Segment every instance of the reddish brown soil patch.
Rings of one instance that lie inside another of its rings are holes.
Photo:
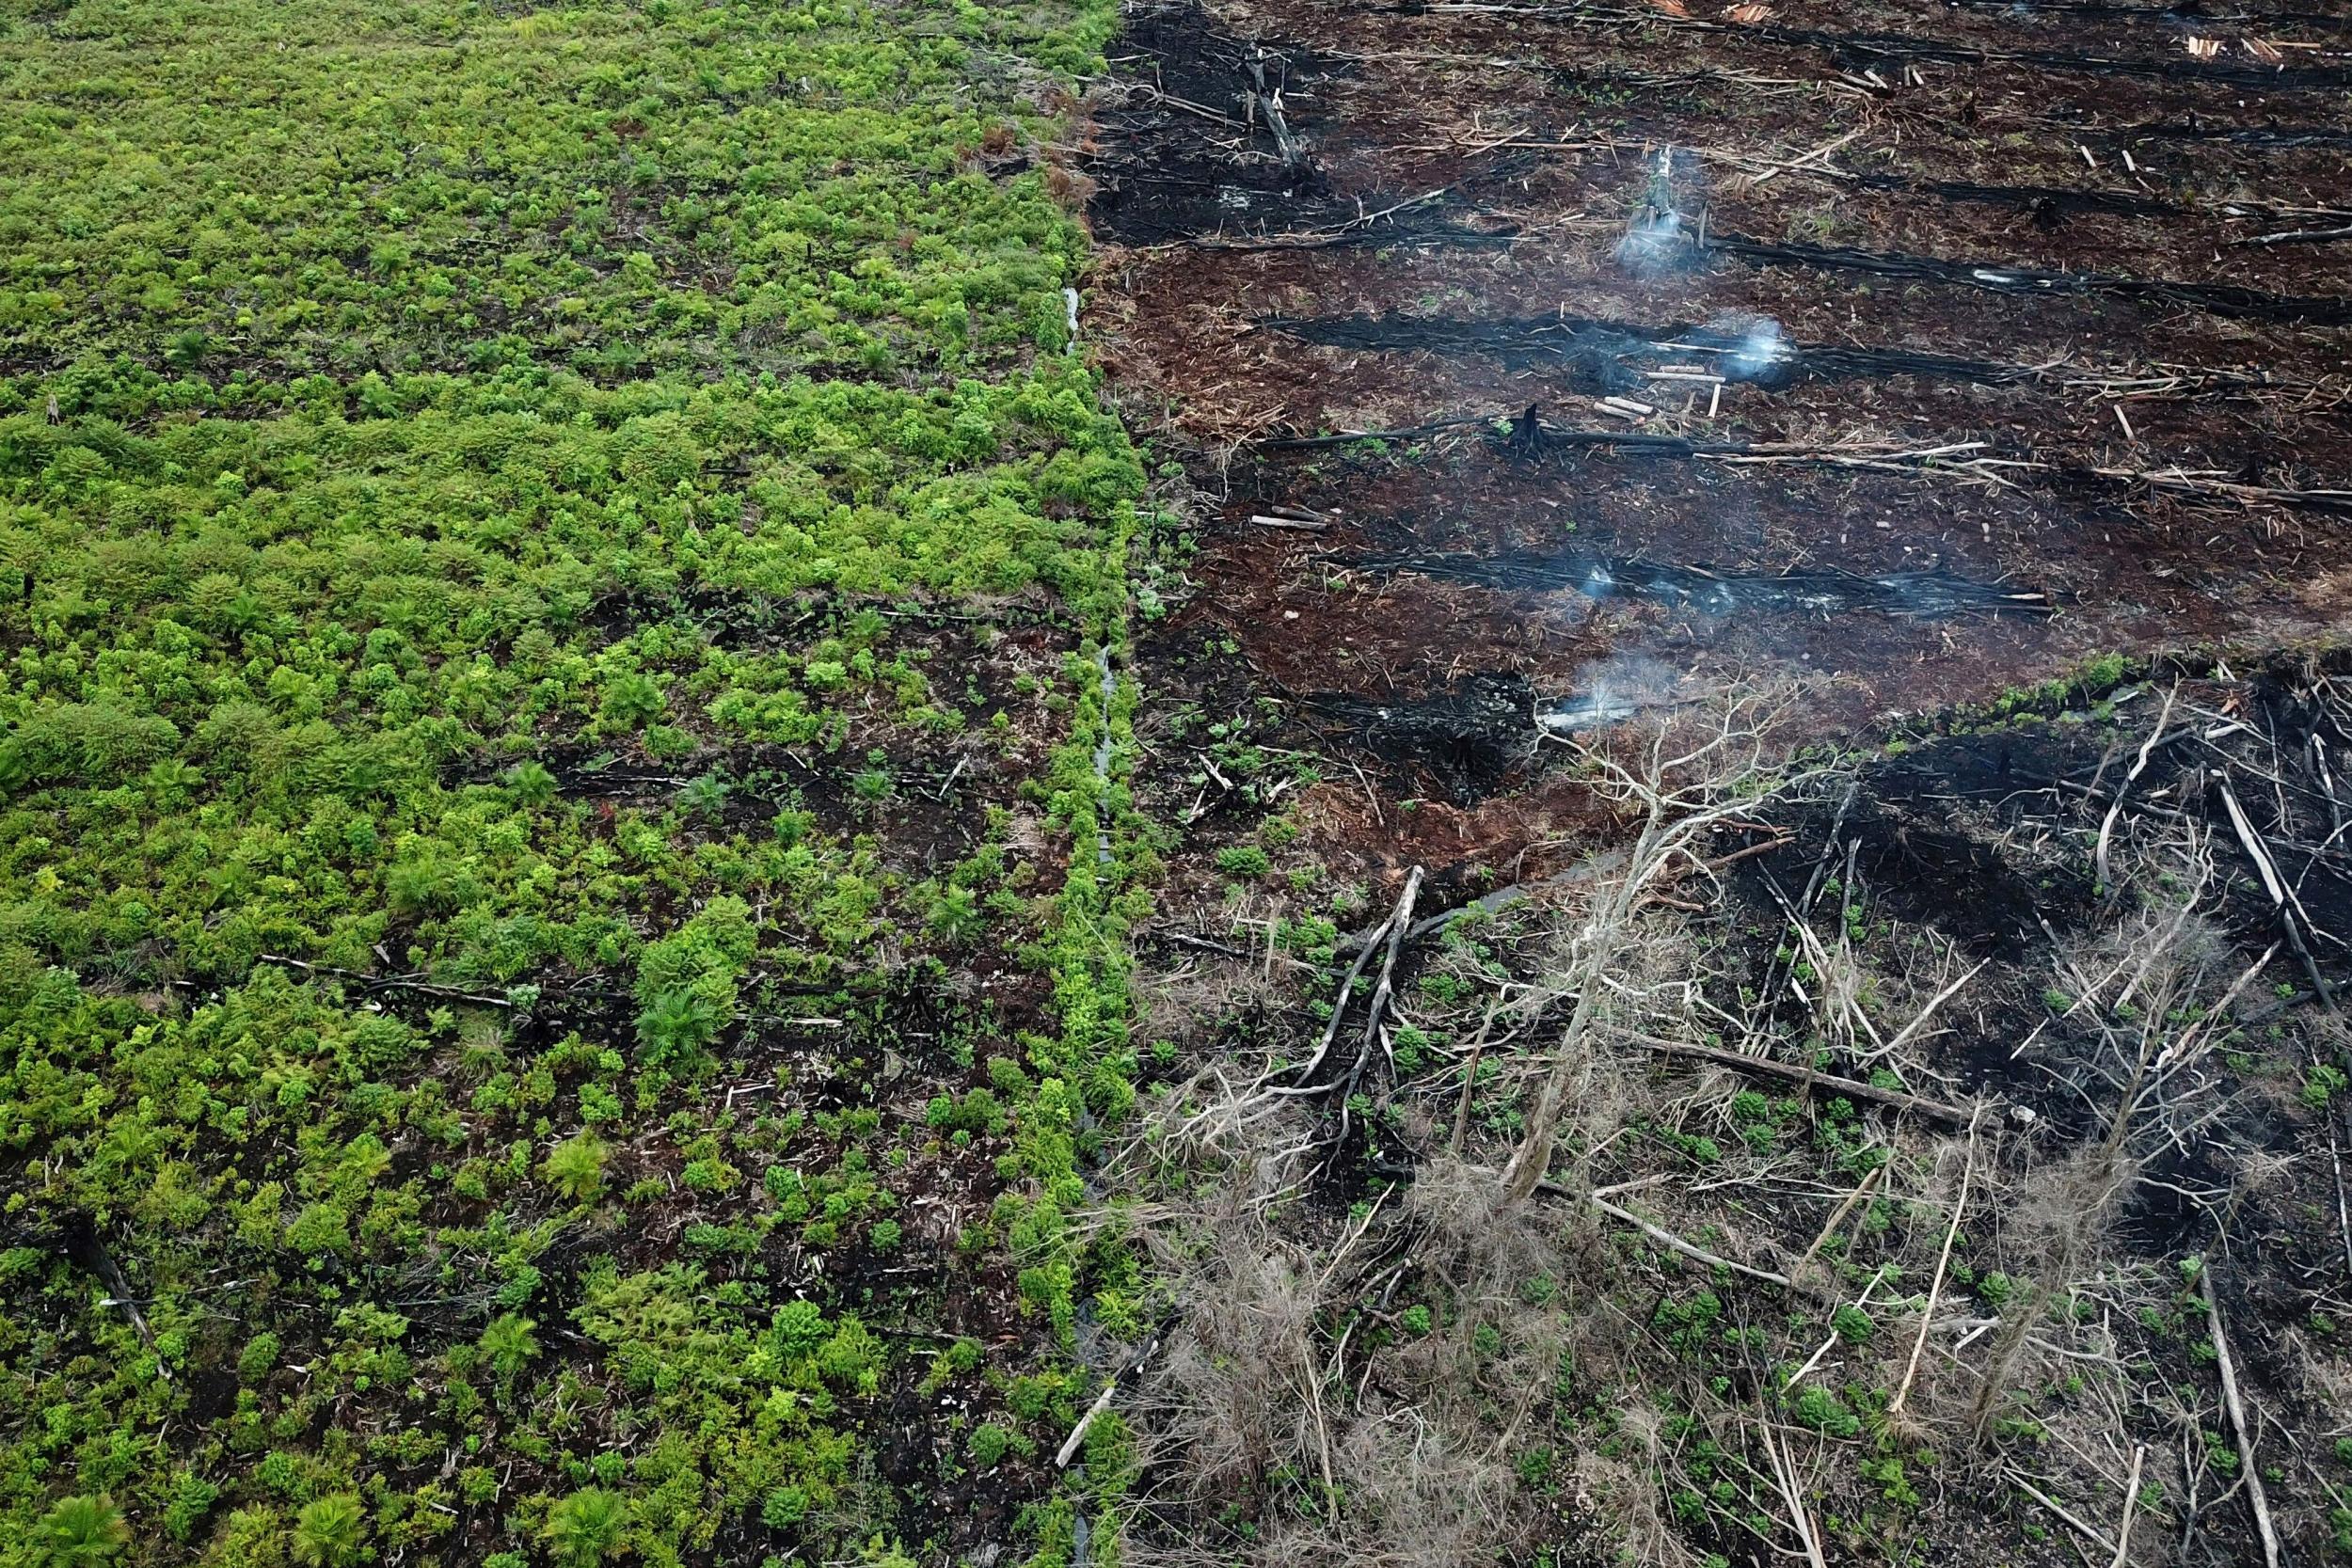
[[[1167,399],[1218,514],[1189,573],[1197,590],[1156,639],[1154,692],[1197,691],[1168,653],[1206,628],[1236,644],[1254,695],[1286,704],[1286,744],[1333,750],[1367,770],[1366,824],[1380,841],[1401,800],[1540,788],[1541,767],[1464,768],[1319,720],[1312,698],[1339,692],[1375,705],[1422,701],[1470,676],[1524,679],[1539,703],[1571,698],[1631,662],[1661,695],[1686,696],[1757,672],[1808,676],[1808,723],[1822,736],[1991,698],[2111,652],[2328,641],[2345,624],[2352,382],[2343,372],[2352,244],[2272,237],[2343,227],[2352,134],[2341,116],[2346,26],[2326,16],[2272,16],[2247,36],[2286,43],[2281,69],[2234,34],[2218,60],[2185,49],[2198,24],[2117,7],[1913,7],[1854,0],[1753,24],[1572,7],[1325,6],[1140,11],[1097,124],[1093,220],[1104,252],[1095,303],[1120,376]],[[1459,568],[1599,560],[1766,583],[1781,575],[1942,582],[2042,597],[2055,614],[1908,613],[1882,592],[1816,604],[1613,593]],[[1350,431],[1409,433],[1379,443],[1298,441]]]

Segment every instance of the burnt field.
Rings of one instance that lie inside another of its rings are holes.
[[[1135,424],[1168,455],[1140,657],[1139,790],[1178,836],[1137,987],[1161,1093],[1143,1172],[1184,1175],[1145,1227],[1182,1288],[1176,1326],[1146,1354],[1136,1553],[1149,1560],[2283,1562],[2352,1550],[2352,1230],[2344,1196],[2347,1067],[2337,991],[2352,978],[2344,631],[2352,597],[2352,13],[2059,4],[1658,4],[1135,8],[1080,154],[1098,253],[1088,317]]]

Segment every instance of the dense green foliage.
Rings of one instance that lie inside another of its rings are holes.
[[[0,162],[36,174],[0,189],[0,342],[50,365],[93,351],[185,370],[243,369],[261,381],[299,370],[346,373],[562,362],[617,375],[680,367],[785,372],[813,365],[878,370],[997,359],[1024,341],[1057,346],[1079,236],[1034,172],[996,177],[1036,101],[1037,64],[1081,64],[1102,36],[1108,8],[1085,6],[1050,32],[1053,7],[1004,17],[970,4],[871,10],[854,4],[578,6],[555,9],[359,0],[292,9],[224,3],[10,0],[0,85]]]
[[[1086,1141],[1128,1104],[1122,940],[1139,865],[1122,782],[1132,689],[1103,675],[1124,639],[1124,553],[1142,471],[1066,337],[1081,237],[1039,160],[1058,95],[1102,47],[1110,6],[326,5],[9,2],[1,22],[0,401],[0,1564],[731,1561],[869,1559],[956,1544],[982,1468],[1005,1533],[1054,1558],[1071,1525],[1041,1467],[1084,1391],[1063,1363],[1082,1300],[1115,1332],[1140,1326],[1129,1265],[1064,1233]]]

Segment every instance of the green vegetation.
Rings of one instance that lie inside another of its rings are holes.
[[[77,1568],[106,1562],[120,1553],[130,1539],[130,1529],[109,1497],[75,1496],[62,1498],[43,1515],[36,1532],[35,1549],[61,1568]]]
[[[305,8],[93,2],[0,11],[0,1564],[674,1561],[930,1558],[973,1524],[969,1474],[986,1454],[996,1532],[1058,1551],[1073,1517],[1041,1464],[1088,1392],[1067,1362],[1082,1301],[1114,1332],[1140,1331],[1133,1263],[1067,1234],[1087,1144],[1129,1107],[1124,942],[1147,863],[1126,796],[1125,556],[1144,472],[1067,334],[1083,238],[1043,150],[1072,76],[1098,57],[1113,7],[592,4],[548,8],[348,0]],[[933,1452],[884,1447],[896,1395],[953,1388]],[[958,984],[976,952],[1009,983]]]

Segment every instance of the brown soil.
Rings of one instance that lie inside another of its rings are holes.
[[[1666,696],[1771,670],[1808,677],[1815,733],[1849,733],[2065,674],[2099,653],[2329,641],[2352,602],[2352,552],[2332,515],[2352,508],[2352,379],[2343,371],[2352,243],[2258,238],[2345,227],[2352,130],[2342,112],[2352,23],[2297,12],[2225,27],[2117,6],[2002,7],[1813,4],[1754,24],[1633,8],[1422,6],[1155,8],[1136,12],[1091,141],[1092,221],[1104,252],[1089,312],[1119,379],[1165,402],[1216,512],[1190,574],[1198,589],[1155,640],[1160,693],[1194,688],[1166,652],[1209,627],[1237,642],[1256,695],[1419,699],[1472,674],[1523,677],[1540,701],[1569,698],[1631,661]],[[1595,560],[1748,578],[1908,576],[2045,598],[2052,615],[1905,611],[1889,593],[1809,607],[1561,587]],[[1415,794],[1465,803],[1460,768],[1384,772],[1375,816]],[[1459,571],[1484,561],[1554,567],[1552,581]],[[1260,80],[1280,94],[1285,142],[1250,101]],[[2132,475],[2179,472],[2209,493],[2168,492]],[[1251,520],[1295,508],[1326,526],[1280,529]],[[1315,442],[1355,431],[1416,433],[1382,442]],[[1656,410],[1633,420],[1597,405],[1613,395]],[[2185,48],[2202,30],[2226,40],[2213,60]]]

